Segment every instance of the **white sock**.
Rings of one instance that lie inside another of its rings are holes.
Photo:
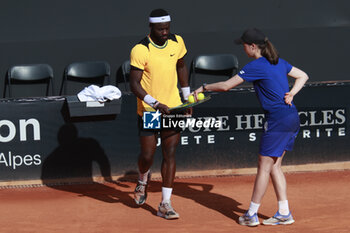
[[[289,209],[288,200],[283,200],[285,201],[278,201],[279,214],[280,213],[282,215],[288,215],[289,213]]]
[[[147,184],[148,180],[148,175],[150,171],[149,169],[148,171],[142,174],[139,172],[139,181],[141,181],[143,183]]]
[[[162,187],[162,203],[169,203],[170,201],[171,196],[173,188],[172,190],[172,188]]]
[[[261,205],[253,202],[252,203],[251,201],[250,206],[248,210],[248,215],[251,216],[257,213],[260,206]]]

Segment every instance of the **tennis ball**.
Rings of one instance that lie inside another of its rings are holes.
[[[199,100],[203,100],[205,97],[206,96],[202,93],[199,93],[197,96],[198,101]]]
[[[194,103],[195,101],[194,97],[195,96],[192,95],[188,96],[188,102],[190,103]]]

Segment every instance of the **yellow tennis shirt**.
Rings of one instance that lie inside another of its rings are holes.
[[[187,52],[184,42],[181,36],[173,34],[170,34],[168,39],[163,46],[158,46],[151,40],[149,36],[140,41],[137,45],[135,45],[131,51],[130,58],[130,65],[143,70],[142,78],[140,84],[146,92],[161,103],[166,105],[170,108],[182,104],[177,85],[178,81],[176,65],[178,60],[184,57]],[[137,98],[137,112],[141,117],[144,111],[153,111],[155,110],[143,101]]]

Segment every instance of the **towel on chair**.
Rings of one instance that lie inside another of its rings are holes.
[[[110,85],[105,86],[101,87],[95,85],[91,85],[87,87],[86,87],[81,91],[77,94],[78,98],[81,102],[94,101],[105,102],[109,100],[118,99],[121,97],[121,92],[117,87]]]

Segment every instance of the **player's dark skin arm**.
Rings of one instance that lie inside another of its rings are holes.
[[[133,93],[140,99],[143,100],[146,95],[147,95],[146,91],[142,88],[141,84],[140,84],[143,72],[144,71],[135,67],[131,66],[130,73],[130,78],[129,76],[130,82],[130,88]],[[160,102],[156,108],[158,110],[162,113],[165,114],[170,114],[170,113],[167,106],[161,103]]]
[[[130,88],[133,93],[140,99],[143,100],[144,98],[147,94],[145,90],[142,87],[140,83],[142,76],[143,72],[144,71],[135,67],[131,66],[129,79],[130,84]]]
[[[176,64],[177,77],[179,81],[181,87],[188,87],[188,70],[185,61],[186,60],[182,58],[178,60]],[[192,108],[188,108],[185,113],[188,114],[192,115]]]
[[[179,83],[181,87],[187,87],[189,86],[188,79],[188,70],[186,64],[184,60],[184,58],[182,58],[178,60],[176,67],[178,78]],[[188,114],[192,114],[192,108],[188,108],[186,112]]]
[[[181,87],[187,87],[188,85],[188,70],[185,62],[183,58],[182,58],[177,61],[177,63],[176,68],[178,77],[178,81],[179,81]]]

